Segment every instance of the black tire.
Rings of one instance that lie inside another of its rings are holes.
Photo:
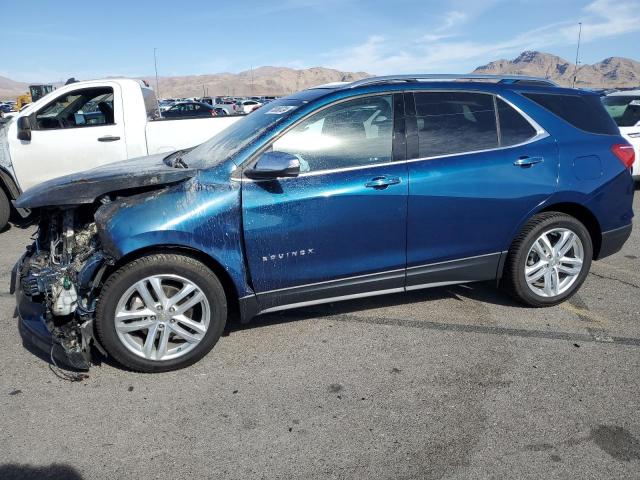
[[[0,232],[4,230],[7,225],[9,221],[11,210],[11,206],[8,198],[6,194],[2,188],[0,188]]]
[[[530,307],[546,307],[560,304],[575,293],[580,287],[588,275],[593,255],[593,246],[590,234],[584,225],[574,217],[560,212],[545,212],[533,216],[525,225],[510,247],[506,258],[501,285],[505,291],[518,301]],[[567,228],[576,234],[582,243],[584,254],[582,268],[576,280],[566,292],[553,297],[546,297],[536,294],[528,285],[525,278],[525,267],[528,254],[535,240],[544,232],[554,228]]]
[[[223,332],[227,317],[227,301],[223,287],[214,273],[198,260],[190,256],[178,254],[161,253],[148,255],[137,259],[125,265],[111,275],[106,282],[99,297],[96,313],[96,331],[98,339],[110,355],[122,366],[135,371],[147,373],[163,372],[180,369],[192,365],[206,355],[215,345]],[[209,326],[203,338],[192,350],[177,358],[166,360],[150,360],[137,355],[126,348],[118,337],[115,326],[115,315],[117,304],[128,288],[138,281],[148,276],[170,274],[178,275],[196,283],[201,289],[209,302],[210,312]]]

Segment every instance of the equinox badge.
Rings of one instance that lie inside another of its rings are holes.
[[[298,250],[290,252],[281,253],[275,254],[271,254],[266,256],[262,256],[262,262],[281,260],[297,257],[301,257],[306,255],[310,255],[314,253],[314,249],[301,249],[303,250]]]

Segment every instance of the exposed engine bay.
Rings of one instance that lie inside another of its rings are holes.
[[[19,272],[19,280],[23,294],[44,307],[44,320],[56,343],[61,346],[73,367],[80,369],[88,369],[90,364],[90,346],[94,343],[102,351],[93,334],[93,322],[99,288],[104,274],[109,265],[113,265],[113,260],[102,251],[96,225],[93,218],[94,210],[91,206],[73,208],[49,210],[42,211],[41,220],[33,244],[28,247]]]

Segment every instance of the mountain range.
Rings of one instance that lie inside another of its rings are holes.
[[[284,95],[319,84],[340,81],[352,81],[371,76],[365,72],[348,72],[320,67],[297,69],[282,67],[266,66],[243,72],[184,76],[163,76],[159,78],[158,86],[161,97],[185,97],[209,95],[227,95],[234,96],[257,95]],[[580,64],[576,70],[575,64],[552,54],[534,51],[525,51],[513,60],[498,60],[476,68],[473,73],[492,74],[511,74],[530,75],[549,78],[564,86],[571,86],[576,74],[576,87],[607,88],[636,86],[640,85],[640,62],[628,58],[618,57],[610,57],[592,65]],[[5,77],[0,77],[0,99],[14,99],[20,94],[27,92],[29,83],[15,81]],[[143,77],[151,86],[155,88],[155,77]]]
[[[491,74],[506,74],[529,75],[548,78],[564,86],[572,86],[574,74],[576,78],[575,87],[597,88],[630,87],[640,85],[640,62],[625,57],[610,57],[591,65],[587,64],[580,64],[577,69],[575,64],[552,54],[534,51],[524,51],[514,60],[498,60],[479,67],[472,73]]]

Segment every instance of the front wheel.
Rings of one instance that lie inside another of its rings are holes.
[[[590,234],[583,224],[575,218],[559,212],[546,212],[534,216],[526,225],[510,247],[504,267],[503,287],[517,300],[529,306],[540,307],[556,305],[567,299],[579,289],[589,272],[593,254],[593,248]]]
[[[9,200],[6,194],[2,188],[0,188],[0,232],[4,230],[7,225],[9,221],[11,209]]]
[[[96,329],[99,339],[107,351],[117,362],[130,369],[148,373],[174,370],[188,366],[199,360],[211,350],[223,332],[227,315],[227,303],[223,287],[214,273],[199,261],[189,256],[173,254],[152,254],[130,262],[111,275],[102,289],[96,312]]]

